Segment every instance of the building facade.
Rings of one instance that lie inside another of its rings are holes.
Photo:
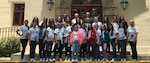
[[[122,9],[120,5],[121,0],[51,0],[54,2],[53,6],[51,10],[48,9],[48,5],[47,4],[48,0],[14,0],[1,0],[0,3],[1,4],[0,7],[0,23],[3,23],[0,26],[0,27],[4,27],[17,26],[22,24],[24,19],[28,19],[30,23],[35,15],[36,16],[39,17],[40,21],[45,17],[49,18],[50,17],[54,17],[54,18],[58,16],[63,15],[65,13],[71,16],[72,17],[74,12],[79,12],[81,17],[84,17],[84,15],[86,11],[90,11],[92,15],[94,15],[94,11],[101,20],[103,16],[107,16],[111,18],[111,17],[116,15],[117,16],[123,15],[126,19],[128,22],[131,19],[136,19],[136,17],[146,11],[148,11],[149,6],[145,6],[149,4],[148,2],[150,1],[146,0],[135,0],[137,1],[128,0],[128,2],[127,9],[125,10]]]
[[[0,28],[4,27],[8,27],[19,26],[22,24],[24,19],[28,19],[30,24],[34,16],[37,16],[41,22],[44,17],[50,18],[48,17],[54,17],[54,18],[65,13],[71,16],[72,18],[74,11],[79,12],[81,17],[84,17],[84,13],[87,11],[93,12],[92,15],[96,15],[95,14],[100,17],[101,20],[103,16],[107,16],[111,18],[114,16],[118,16],[123,15],[128,23],[130,19],[136,20],[135,21],[137,27],[138,25],[139,30],[138,41],[138,47],[143,47],[148,46],[149,49],[150,47],[149,48],[150,35],[149,37],[150,28],[149,30],[150,24],[150,0],[127,0],[128,2],[126,10],[123,10],[120,5],[120,2],[123,0],[53,0],[51,1],[55,3],[54,4],[51,10],[48,9],[48,5],[47,4],[48,0],[0,0]],[[95,11],[96,9],[96,13]]]

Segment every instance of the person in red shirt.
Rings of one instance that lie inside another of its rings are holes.
[[[96,57],[95,56],[94,52],[95,53],[94,51],[94,47],[96,44],[96,31],[92,26],[92,24],[88,24],[89,31],[88,32],[88,37],[87,38],[90,42],[90,46],[92,46],[92,50],[90,56],[90,61],[94,60],[92,58]]]

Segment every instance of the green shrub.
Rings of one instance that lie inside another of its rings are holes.
[[[9,56],[13,53],[15,53],[20,51],[20,39],[17,37],[7,37],[9,38],[0,39],[0,57],[11,57]]]

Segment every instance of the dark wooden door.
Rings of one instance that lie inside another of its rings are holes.
[[[72,0],[71,11],[71,16],[73,19],[74,13],[79,13],[81,18],[84,18],[85,16],[85,12],[90,12],[92,17],[97,16],[100,18],[98,19],[102,19],[102,5],[101,0],[79,0],[81,1],[77,0]],[[93,3],[93,1],[94,1],[94,2]],[[95,3],[95,1],[96,1],[96,2]],[[97,1],[98,1],[98,2],[97,3]]]

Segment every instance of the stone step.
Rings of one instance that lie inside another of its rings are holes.
[[[20,61],[20,57],[21,57],[21,52],[18,53],[15,53],[11,55],[11,61]],[[150,55],[147,54],[147,55],[146,54],[140,54],[138,55],[138,59],[140,62],[141,60],[150,60]],[[25,55],[24,58],[25,60],[29,61],[30,60],[30,54],[29,53],[25,53]],[[132,56],[130,55],[130,53],[127,55],[127,60],[129,60],[130,61],[132,59]],[[35,60],[39,60],[39,55],[37,53],[35,54]],[[112,57],[112,54],[109,55],[108,58],[110,61]],[[65,59],[65,55],[64,54],[62,55],[62,59]],[[117,57],[117,60],[120,60],[120,56]],[[58,60],[58,55],[56,55],[56,60]],[[89,58],[89,56],[88,55],[86,55],[86,58]],[[102,56],[102,55],[101,55]],[[79,57],[80,58],[80,57]],[[80,60],[80,59],[79,60]]]

